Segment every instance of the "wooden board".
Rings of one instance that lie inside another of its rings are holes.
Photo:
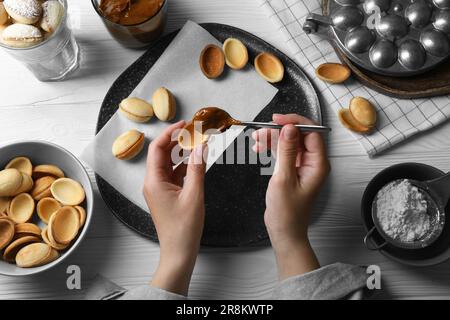
[[[334,41],[330,41],[340,60],[352,70],[353,74],[361,83],[374,90],[383,94],[398,98],[422,98],[450,94],[450,59],[446,61],[435,69],[420,75],[405,77],[393,77],[380,75],[361,68],[350,60],[338,47]],[[329,0],[323,0],[323,14],[328,16],[327,8]]]

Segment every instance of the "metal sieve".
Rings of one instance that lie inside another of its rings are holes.
[[[364,239],[365,246],[372,250],[377,250],[383,247],[389,243],[396,247],[407,249],[419,249],[427,247],[436,241],[441,234],[445,223],[445,208],[450,197],[450,173],[436,179],[428,181],[420,181],[408,179],[402,179],[396,180],[390,183],[397,184],[405,180],[406,180],[418,188],[425,197],[427,202],[427,213],[430,218],[430,229],[421,238],[414,241],[408,242],[393,238],[384,231],[379,220],[377,213],[377,208],[376,204],[378,197],[378,193],[375,197],[372,203],[372,218],[375,226],[368,232]],[[375,247],[369,246],[367,241],[375,230],[381,235],[385,242]]]
[[[391,76],[407,76],[425,72],[435,67],[450,56],[450,0],[328,0],[328,16],[309,14],[306,19],[303,28],[306,33],[315,33],[332,41],[347,55],[349,59],[363,68],[381,74]]]

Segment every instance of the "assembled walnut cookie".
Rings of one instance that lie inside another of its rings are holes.
[[[3,260],[10,263],[14,263],[20,268],[33,268],[47,264],[59,258],[61,251],[68,249],[81,231],[86,220],[86,212],[84,208],[85,198],[85,191],[80,183],[65,176],[64,172],[56,166],[51,164],[45,164],[33,166],[31,159],[22,156],[15,158],[8,162],[5,169],[0,171],[0,248]],[[42,230],[38,225],[38,220],[47,227]]]
[[[137,130],[133,129],[128,131],[127,131],[120,135],[114,142],[112,148],[112,153],[117,159],[124,160],[130,160],[137,156],[142,150],[145,142],[145,135],[141,132]]]
[[[358,133],[363,134],[371,132],[375,128],[377,121],[377,115],[375,107],[367,99],[360,97],[354,97],[350,102],[349,108],[344,108],[339,111],[339,119],[342,124],[347,128],[352,131]]]
[[[121,101],[119,105],[119,110],[120,114],[132,122],[141,123],[145,123],[150,121],[154,115],[161,121],[172,121],[176,115],[176,100],[171,91],[164,87],[161,87],[156,89],[152,96],[152,104],[142,99],[135,97],[129,97]],[[130,160],[136,157],[143,149],[145,142],[145,134],[135,129],[131,129],[123,133],[114,140],[112,147],[112,153],[118,160]]]

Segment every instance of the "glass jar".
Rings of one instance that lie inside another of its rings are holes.
[[[157,40],[163,33],[166,22],[168,0],[165,0],[164,3],[156,14],[149,18],[145,21],[138,24],[130,25],[123,25],[114,22],[103,16],[99,8],[101,0],[91,0],[94,8],[109,32],[113,38],[126,48],[143,48],[148,46]]]
[[[67,0],[58,0],[64,7],[64,15],[57,29],[46,39],[34,46],[23,48],[17,48],[5,45],[0,42],[0,46],[16,59],[22,62],[35,76],[39,81],[59,81],[64,79],[71,73],[78,68],[80,57],[79,48],[73,35],[67,23],[68,19],[67,8]]]

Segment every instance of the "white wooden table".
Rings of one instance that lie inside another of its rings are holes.
[[[378,253],[368,251],[361,242],[364,235],[359,208],[361,195],[368,182],[378,171],[392,164],[407,161],[425,162],[446,171],[450,170],[450,126],[445,124],[423,135],[416,137],[371,161],[363,150],[339,123],[335,114],[330,110],[323,110],[325,122],[334,128],[328,142],[333,171],[316,208],[310,230],[312,243],[322,265],[338,261],[365,265],[376,264],[381,267],[383,283],[382,297],[399,298],[450,298],[450,262],[428,268],[410,268],[391,261]],[[82,50],[82,65],[77,74],[68,81],[57,83],[39,83],[28,71],[0,50],[0,145],[23,139],[44,139],[58,144],[78,155],[94,136],[97,116],[102,100],[111,84],[142,52],[122,48],[110,37],[88,1],[69,0],[75,33]],[[96,201],[93,221],[88,236],[77,251],[59,267],[41,275],[19,278],[0,276],[0,299],[55,298],[81,298],[94,275],[99,273],[127,288],[149,282],[158,262],[159,249],[156,244],[139,236],[116,220],[109,212],[96,189]],[[276,279],[276,267],[271,247],[257,249],[204,249],[200,254],[191,285],[190,294],[191,298],[222,299],[258,299],[269,298]],[[168,32],[181,27],[187,19],[199,22],[215,22],[229,24],[246,30],[264,39],[289,54],[280,34],[254,1],[228,0],[170,0]],[[72,264],[80,265],[82,272],[82,290],[67,290],[66,285],[66,267]]]

